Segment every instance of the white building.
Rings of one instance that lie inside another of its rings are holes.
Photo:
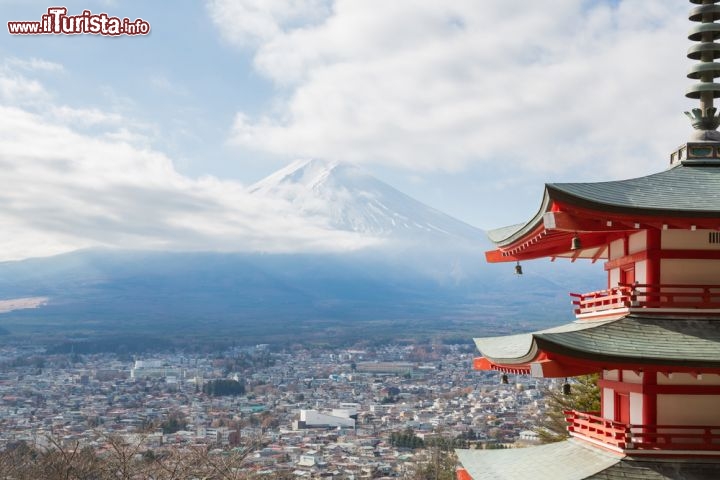
[[[300,418],[293,423],[293,429],[296,430],[310,428],[355,428],[356,419],[351,417],[352,414],[357,413],[353,410],[345,409],[334,409],[331,414],[326,413],[322,413],[316,410],[310,410],[300,409]]]

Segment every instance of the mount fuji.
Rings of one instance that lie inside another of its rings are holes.
[[[514,275],[512,266],[485,263],[483,252],[490,246],[482,231],[417,201],[354,166],[313,160],[293,163],[247,188],[251,195],[266,196],[290,205],[290,211],[325,227],[379,240],[370,247],[343,252],[274,254],[253,252],[173,252],[86,250],[50,257],[0,263],[0,299],[43,299],[31,308],[0,313],[0,332],[55,339],[76,338],[95,339],[107,348],[116,348],[122,336],[126,350],[138,345],[167,345],[168,337],[187,339],[212,338],[239,343],[315,341],[329,342],[380,341],[414,337],[452,337],[465,342],[473,336],[548,326],[567,321],[569,290],[589,291],[598,287],[604,274],[590,274],[590,266],[572,265],[525,264],[522,278]]]
[[[354,165],[317,160],[298,160],[248,188],[252,194],[281,198],[291,203],[299,214],[319,218],[330,228],[390,239],[419,242],[441,239],[470,242],[476,246],[487,245],[484,233],[480,230],[426,205],[406,195]]]

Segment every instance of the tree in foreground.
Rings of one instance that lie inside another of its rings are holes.
[[[569,384],[569,391],[564,391],[567,387],[559,388],[546,388],[544,392],[547,404],[546,416],[541,424],[536,430],[542,442],[547,443],[561,441],[569,437],[564,410],[575,410],[585,412],[598,412],[600,408],[600,391],[597,385],[598,374],[591,374],[577,377]]]
[[[105,447],[100,450],[80,446],[78,441],[68,442],[53,436],[48,436],[45,447],[33,447],[24,442],[16,442],[0,452],[0,479],[27,480],[132,480],[139,479],[168,480],[184,480],[192,478],[211,480],[260,480],[247,466],[248,456],[260,446],[260,441],[250,441],[243,447],[217,453],[205,446],[168,448],[155,452],[146,448],[141,440],[130,442],[119,436],[109,436],[105,438]]]

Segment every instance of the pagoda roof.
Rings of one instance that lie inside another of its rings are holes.
[[[696,480],[712,478],[720,478],[720,462],[714,460],[638,459],[608,452],[574,439],[570,439],[565,441],[532,447],[497,450],[456,450],[460,462],[473,480],[524,480],[528,479],[541,480],[611,480],[615,479],[638,480],[673,480],[677,479]]]
[[[550,196],[555,200],[583,207],[617,213],[635,213],[642,209],[643,214],[652,215],[694,217],[716,217],[720,211],[720,165],[714,164],[698,166],[680,164],[665,171],[637,178],[615,181],[588,183],[559,183],[546,185]]]
[[[601,321],[578,321],[550,329],[519,335],[475,339],[476,346],[487,360],[496,365],[523,365],[536,360],[541,353],[598,362],[637,364],[649,364],[663,366],[718,368],[720,364],[720,320],[707,318],[675,318],[646,316],[631,314],[618,319]]]
[[[547,212],[566,212],[577,217],[601,220],[596,228],[587,228],[588,224],[576,225],[563,232],[563,237],[572,236],[578,232],[632,229],[634,224],[643,220],[660,224],[673,219],[682,219],[702,225],[709,222],[715,228],[720,227],[720,163],[687,164],[679,163],[665,171],[637,178],[613,181],[585,183],[546,183],[541,206],[536,214],[529,221],[488,231],[488,237],[502,249],[517,247],[518,243],[530,240],[540,244],[558,238],[557,225],[546,217]],[[620,227],[618,220],[627,219],[626,227]],[[568,253],[560,250],[556,254]]]
[[[622,455],[610,453],[598,448],[590,447],[577,440],[572,439],[566,441],[525,448],[489,450],[456,450],[460,462],[474,480],[526,479],[571,480],[584,479],[608,469],[622,460]]]

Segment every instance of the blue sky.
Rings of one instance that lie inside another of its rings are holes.
[[[606,180],[647,174],[665,168],[669,151],[687,139],[691,129],[681,112],[696,106],[682,96],[690,81],[685,78],[689,3],[672,0],[642,1],[541,0],[519,4],[505,0],[398,0],[393,2],[339,0],[77,1],[64,2],[70,15],[89,11],[149,21],[152,32],[146,36],[47,35],[27,36],[0,34],[0,203],[0,219],[7,233],[0,241],[0,260],[50,254],[95,245],[135,248],[260,249],[273,251],[361,247],[369,241],[343,232],[331,232],[318,219],[296,218],[280,200],[251,198],[243,188],[300,157],[354,162],[413,197],[482,229],[524,221],[538,208],[544,182]],[[38,20],[51,4],[30,0],[0,0],[3,21]]]

